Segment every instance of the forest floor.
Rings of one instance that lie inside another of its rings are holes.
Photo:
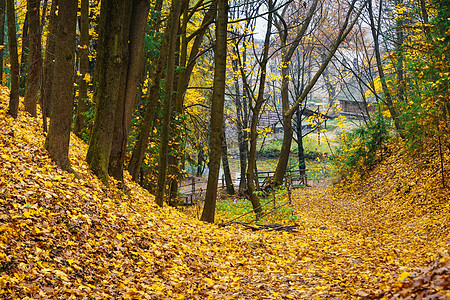
[[[392,148],[390,156],[363,176],[328,188],[318,186],[295,190],[293,198],[299,231],[294,233],[261,231],[253,232],[234,226],[223,228],[196,220],[170,207],[159,208],[154,204],[153,196],[126,177],[127,193],[117,188],[118,184],[112,180],[108,189],[93,175],[85,161],[87,146],[75,136],[71,137],[70,158],[74,170],[80,174],[81,179],[59,169],[49,158],[43,147],[45,138],[39,119],[30,117],[22,111],[17,119],[6,116],[7,92],[4,88],[0,94],[0,297],[6,299],[292,299],[417,298],[450,299],[450,267],[449,246],[450,190],[442,187],[438,173],[439,159],[432,153],[423,158],[405,159],[398,148]],[[450,156],[447,150],[445,154],[445,174],[449,175]],[[426,166],[421,162],[429,160]]]

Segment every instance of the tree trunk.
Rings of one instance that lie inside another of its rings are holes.
[[[297,138],[298,158],[298,164],[301,176],[302,175],[303,175],[307,172],[305,171],[306,167],[304,151],[303,143],[302,124],[302,109],[301,111],[299,107],[296,114],[297,118],[296,122],[297,130]]]
[[[128,167],[129,172],[133,179],[133,180],[137,182],[140,170],[147,148],[148,148],[149,138],[153,123],[155,119],[155,111],[157,107],[161,80],[164,74],[164,69],[167,59],[168,54],[169,28],[166,28],[160,48],[160,52],[152,79],[152,84],[149,91],[147,102],[147,106],[145,109],[143,121],[140,132],[133,150]]]
[[[43,121],[44,131],[48,130],[47,129],[47,124],[46,120],[51,110],[51,96],[53,76],[54,69],[55,49],[55,32],[57,29],[58,16],[57,11],[58,0],[53,0],[52,3],[50,14],[45,55],[43,70],[43,78],[41,88],[40,103],[42,111],[43,117]]]
[[[20,96],[24,96],[26,86],[26,82],[28,74],[28,66],[29,44],[29,15],[28,10],[25,15],[24,24],[23,22],[22,31],[22,40],[21,51],[22,49],[20,64]]]
[[[145,32],[150,6],[149,0],[134,0],[133,5],[132,18],[129,33],[129,62],[126,80],[125,93],[122,102],[120,98],[115,121],[115,126],[112,146],[112,150],[110,155],[109,174],[119,181],[123,181],[123,168],[125,159],[128,136],[131,125],[131,120],[137,92],[137,88],[144,68],[144,52]]]
[[[45,26],[46,20],[46,16],[48,4],[48,0],[43,0],[42,9],[42,13],[40,25],[40,32],[42,33]]]
[[[187,33],[188,23],[192,14],[189,13],[189,1],[185,0],[182,4],[183,12],[183,22],[180,35],[181,37],[180,60],[178,66],[179,70],[180,70],[177,81],[177,89],[176,100],[174,108],[174,119],[182,115],[183,111],[184,96],[188,87],[191,75],[196,63],[205,32],[207,31],[209,23],[210,25],[213,21],[217,6],[214,0],[211,2],[208,10],[204,16],[199,29],[194,32],[191,36],[187,37]],[[177,130],[173,130],[177,135],[173,144],[172,154],[169,158],[169,167],[171,182],[170,186],[171,194],[171,198],[175,198],[178,190],[178,181],[181,175],[182,165],[184,165],[184,161],[180,162],[180,157],[178,156],[182,142],[179,137]],[[195,36],[195,39],[190,48],[189,61],[187,58],[189,40]],[[191,10],[197,10],[196,6]],[[197,1],[197,5],[201,4]]]
[[[8,41],[10,60],[11,85],[10,94],[8,113],[15,118],[16,118],[18,114],[19,100],[19,63],[18,58],[17,39],[16,32],[15,11],[14,0],[7,0],[7,15],[8,37]]]
[[[282,184],[286,171],[289,159],[293,131],[292,124],[292,115],[287,115],[286,112],[290,109],[289,96],[289,82],[290,78],[289,73],[289,67],[291,59],[300,42],[303,38],[311,22],[316,10],[318,4],[318,0],[315,0],[309,9],[306,17],[290,45],[286,48],[282,49],[281,68],[282,79],[281,80],[281,95],[283,115],[283,128],[284,130],[282,147],[273,179],[272,186],[278,186]],[[276,23],[282,46],[288,46],[288,35],[289,31],[284,20],[280,19],[278,23]],[[279,18],[283,18],[280,15]]]
[[[233,195],[236,193],[235,192],[232,180],[231,175],[230,169],[228,161],[228,153],[227,146],[226,133],[225,129],[223,131],[222,152],[222,159],[223,173],[225,177],[226,188],[228,196],[229,195]],[[225,127],[225,123],[224,121],[223,127],[224,129]]]
[[[379,45],[377,29],[375,25],[375,22],[373,14],[372,4],[372,0],[368,0],[368,10],[369,14],[370,24],[372,35],[374,42],[374,46],[377,68],[383,91],[384,95],[384,101],[387,107],[394,122],[395,127],[397,132],[403,138],[402,128],[399,121],[397,112],[394,106],[391,95],[389,91],[384,73],[381,57]],[[380,3],[380,10],[382,6],[382,3]]]
[[[88,87],[89,79],[88,81],[89,67],[89,0],[81,0],[81,13],[79,25],[80,25],[80,46],[78,50],[80,62],[80,71],[81,77],[79,87],[79,93],[76,117],[73,130],[76,135],[81,138],[86,125],[85,123],[86,117],[85,115],[89,109],[88,102]]]
[[[76,36],[77,2],[72,0],[60,0],[58,8],[59,16],[57,29],[55,33],[55,59],[54,66],[55,74],[52,86],[52,100],[51,121],[46,141],[46,148],[49,152],[51,158],[64,170],[71,171],[70,162],[68,156],[70,135],[72,120],[74,81],[74,69]]]
[[[243,130],[246,129],[248,125],[248,118],[246,118],[246,114],[243,108],[242,99],[240,90],[239,81],[237,74],[238,70],[239,71],[237,58],[232,61],[233,72],[234,74],[234,85],[235,101],[237,118],[236,125],[237,132],[238,138],[238,142],[240,165],[240,172],[239,191],[239,195],[245,195],[247,186],[246,180],[247,158],[248,154],[248,150],[247,131]],[[236,50],[233,46],[233,56],[237,56],[236,54]]]
[[[260,77],[258,91],[258,95],[253,108],[252,109],[252,114],[250,130],[250,149],[248,157],[247,178],[247,183],[249,198],[257,219],[259,218],[262,213],[259,197],[256,193],[257,189],[255,185],[255,181],[260,179],[255,178],[256,166],[256,159],[257,135],[258,137],[257,129],[257,125],[260,112],[263,105],[266,100],[264,97],[266,78],[266,72],[269,55],[270,41],[273,18],[273,12],[274,4],[272,0],[269,0],[268,7],[269,12],[266,32],[263,50],[263,54],[259,64],[260,64]],[[249,84],[245,81],[244,84],[248,95],[250,94],[249,89]]]
[[[189,59],[187,63],[184,78],[184,90],[186,90],[189,84],[189,81],[197,60],[199,51],[200,51],[200,47],[203,41],[204,36],[207,31],[208,27],[214,20],[216,13],[217,5],[216,0],[212,1],[208,10],[204,16],[201,24],[199,30],[195,32],[195,37],[194,41],[190,49]],[[194,33],[190,37],[191,39],[194,35]]]
[[[204,153],[202,149],[201,148],[198,152],[197,159],[197,167],[196,176],[198,177],[202,177],[203,173],[205,168],[204,169],[205,164]]]
[[[113,0],[104,0],[101,4],[99,27],[98,49],[96,61],[95,74],[95,84],[94,101],[96,104],[96,112],[90,138],[89,147],[86,159],[94,173],[101,179],[104,184],[108,185],[108,173],[109,159],[111,151],[113,131],[117,104],[120,98],[120,92],[123,88],[124,81],[121,75],[127,67],[127,59],[128,51],[124,51],[127,47],[128,42],[127,35],[123,33],[128,31],[131,12],[131,1]]]
[[[28,64],[28,72],[27,81],[24,99],[25,110],[33,116],[36,117],[36,109],[39,91],[39,87],[41,78],[42,66],[41,41],[40,22],[40,0],[28,0],[27,5],[29,20],[29,40],[30,50]]]
[[[292,138],[292,124],[291,124],[293,115],[306,98],[309,93],[315,85],[317,81],[327,67],[339,46],[346,38],[352,29],[363,9],[362,5],[349,25],[356,1],[357,0],[353,0],[347,13],[342,26],[339,31],[337,36],[333,42],[328,54],[313,77],[292,106],[283,104],[283,112],[284,128],[285,132],[283,138],[283,142],[280,156],[274,176],[273,185],[276,186],[282,184],[284,175],[286,171]],[[287,69],[288,63],[283,63],[282,74],[288,75],[288,72],[283,73],[283,69]],[[283,55],[283,62],[287,62],[288,55]],[[287,90],[288,82],[285,87],[282,82],[282,95],[283,95],[283,88]],[[282,96],[282,100],[285,104],[285,97]],[[282,75],[282,80],[286,77]]]
[[[283,180],[285,175],[289,159],[293,131],[292,124],[292,116],[283,114],[283,141],[277,165],[273,179],[273,185],[278,186],[283,184]],[[289,68],[288,70],[289,62],[291,57],[284,56],[282,60],[282,67],[281,71],[282,75],[281,91],[282,105],[282,109],[284,113],[290,108],[289,99]]]
[[[210,156],[209,171],[207,187],[205,198],[205,203],[202,214],[201,220],[211,223],[214,223],[217,192],[218,179],[220,166],[220,161],[222,149],[223,127],[223,117],[225,93],[226,69],[227,41],[228,0],[217,0],[217,7],[216,32],[216,42],[214,54],[215,68],[214,73],[213,90],[211,110],[210,133],[210,148],[211,152]]]
[[[5,35],[5,26],[6,6],[6,0],[0,0],[0,45],[4,45]],[[0,84],[3,84],[3,64],[4,52],[3,48],[1,49],[0,50]]]
[[[404,51],[403,47],[404,39],[404,21],[402,16],[397,16],[396,21],[396,54],[397,62],[395,67],[396,69],[398,92],[398,98],[400,102],[404,102],[408,99],[405,99],[406,95],[405,90],[406,83],[404,80]],[[401,7],[403,4],[403,0],[395,0],[396,7]]]
[[[178,190],[178,182],[181,173],[179,152],[182,141],[180,136],[181,126],[179,119],[182,115],[183,111],[184,96],[187,87],[185,83],[186,79],[186,73],[187,55],[188,43],[186,35],[187,33],[187,27],[189,19],[189,0],[183,0],[181,5],[183,20],[181,27],[178,34],[180,37],[177,41],[176,47],[178,54],[178,62],[177,69],[180,70],[175,77],[176,93],[173,97],[172,108],[173,106],[173,113],[171,119],[171,126],[173,126],[171,141],[170,154],[168,158],[168,164],[170,195],[170,199],[169,203],[171,206],[174,202],[171,200],[176,199]]]
[[[175,49],[179,24],[180,4],[173,0],[171,11],[171,16],[169,26],[169,38],[167,62],[167,71],[165,83],[164,111],[163,114],[163,125],[161,141],[161,146],[159,154],[158,169],[158,180],[155,198],[156,203],[161,207],[163,206],[166,186],[167,162],[168,158],[170,126],[171,105],[173,94],[173,90],[175,71]]]

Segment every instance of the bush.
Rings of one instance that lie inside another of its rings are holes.
[[[336,167],[338,175],[344,176],[360,168],[370,168],[376,163],[378,159],[382,159],[385,144],[388,142],[390,137],[389,132],[390,127],[388,123],[381,114],[377,114],[367,123],[346,133],[341,134],[338,139],[339,145],[333,158],[333,161]]]

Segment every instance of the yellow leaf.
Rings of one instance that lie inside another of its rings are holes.
[[[50,188],[54,185],[52,184],[54,183],[47,181],[44,182],[45,187]]]
[[[89,73],[86,73],[83,79],[84,81],[89,82],[91,79],[91,77]]]
[[[207,284],[212,285],[214,285],[215,281],[213,279],[209,278],[205,278],[205,282],[206,280]]]
[[[411,273],[404,271],[406,272],[401,273],[398,277],[398,278],[400,281],[404,281],[410,274]]]
[[[66,273],[63,272],[59,270],[55,270],[53,271],[55,275],[56,276],[64,281],[69,281],[69,279]]]
[[[116,237],[116,238],[120,240],[124,237],[120,234],[117,234]]]

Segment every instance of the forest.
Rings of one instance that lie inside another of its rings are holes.
[[[0,297],[10,299],[450,299],[450,2],[446,0],[256,0],[0,0]]]

